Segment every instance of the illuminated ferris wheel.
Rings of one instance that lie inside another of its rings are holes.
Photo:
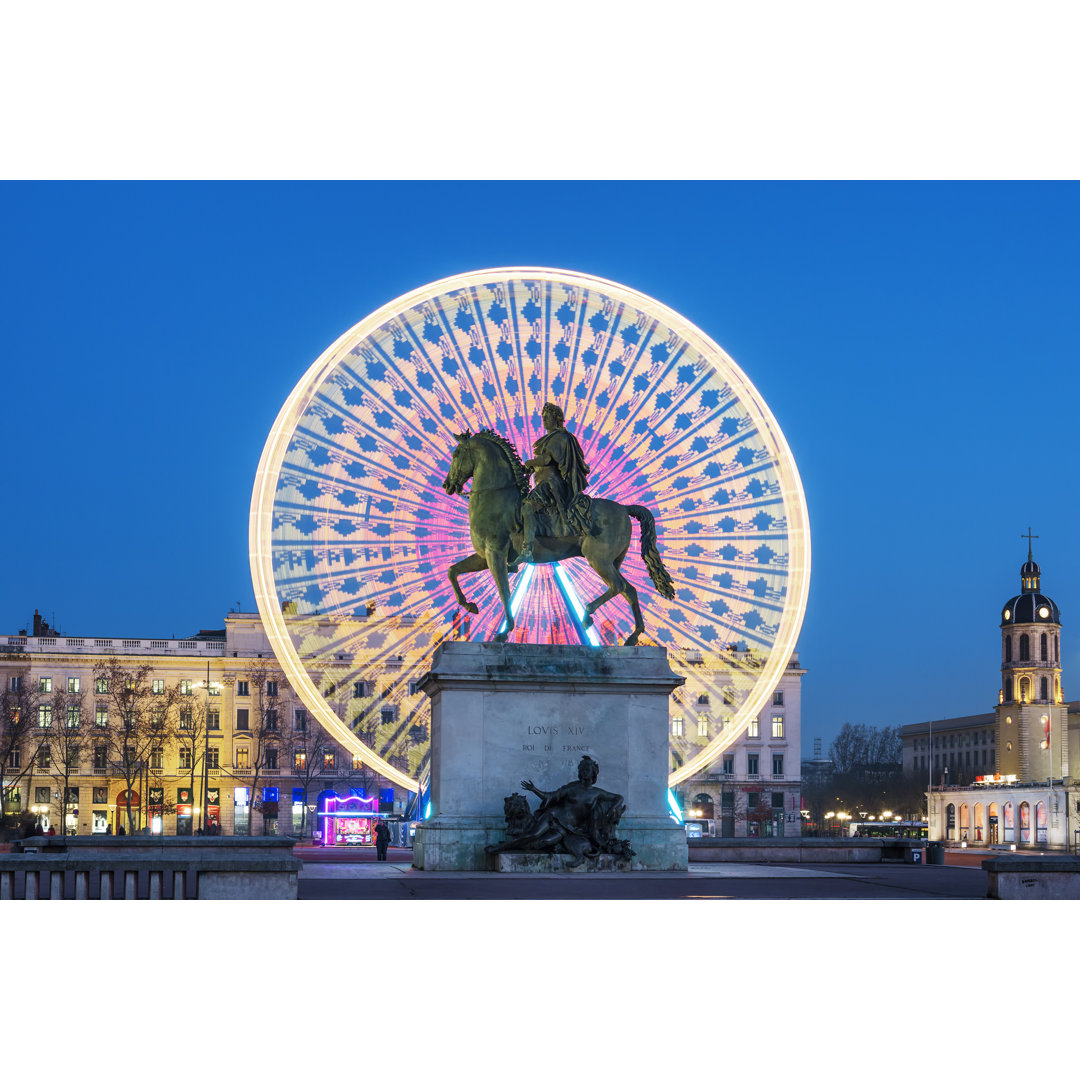
[[[427,285],[379,309],[341,336],[308,370],[281,409],[264,448],[251,501],[250,556],[257,605],[279,661],[304,704],[338,740],[393,782],[415,792],[426,776],[430,749],[429,701],[415,689],[439,642],[448,639],[490,640],[499,631],[504,612],[488,573],[468,579],[478,615],[459,608],[445,571],[471,551],[467,502],[442,490],[457,432],[493,429],[516,446],[524,460],[543,431],[540,413],[546,400],[560,404],[590,466],[589,496],[648,506],[655,516],[659,548],[677,589],[674,602],[657,596],[634,543],[621,571],[638,590],[647,629],[639,643],[668,646],[673,666],[687,680],[672,705],[672,784],[707,768],[764,707],[790,659],[803,618],[809,582],[810,540],[805,500],[795,463],[776,421],[752,384],[721,348],[675,311],[620,284],[574,272],[535,267],[470,272]],[[634,626],[629,609],[619,597],[599,609],[594,627],[583,627],[584,605],[604,588],[584,559],[526,567],[512,579],[513,641],[618,645]]]

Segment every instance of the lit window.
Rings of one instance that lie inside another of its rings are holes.
[[[52,693],[52,677],[41,677],[39,681],[39,691],[42,693]]]
[[[156,695],[160,695],[164,694],[165,688],[165,684],[163,679],[152,679],[152,693]]]
[[[109,690],[109,681],[107,677],[103,676],[100,676],[95,679],[95,693],[100,694],[106,694]]]
[[[238,769],[247,769],[249,766],[249,747],[245,745],[235,747],[235,767]]]
[[[68,693],[79,693],[81,688],[81,679],[78,677],[69,677],[67,681],[68,689]]]
[[[220,730],[220,710],[216,709],[210,709],[207,714],[207,721],[206,726],[208,730],[213,731]]]
[[[49,746],[42,746],[39,750],[37,757],[37,768],[40,770],[48,770],[51,766],[51,752]]]
[[[708,719],[705,717],[698,717],[698,737],[708,737]]]
[[[188,679],[180,680],[180,694],[185,695],[192,695],[192,681]]]
[[[294,752],[294,772],[301,773],[305,771],[306,767],[306,752],[302,750]]]
[[[323,758],[323,771],[332,771],[335,767],[335,753],[332,751],[325,751]]]
[[[39,704],[38,709],[38,724],[40,728],[46,728],[51,727],[52,719],[52,708],[51,704]]]
[[[95,724],[97,727],[104,728],[108,726],[108,706],[105,704],[97,704],[95,708]]]
[[[215,746],[207,747],[206,756],[207,768],[211,770],[219,770],[219,748]]]
[[[683,736],[683,717],[676,717],[672,719],[672,734],[675,736]]]
[[[759,719],[755,716],[750,719],[748,726],[748,737],[755,738],[759,738]]]
[[[352,754],[352,768],[353,772],[362,770],[363,766],[363,762],[361,758],[358,754]]]
[[[163,768],[163,750],[160,748],[155,748],[150,751],[149,764],[151,769],[160,770]]]
[[[80,705],[77,703],[67,705],[67,724],[68,728],[77,728],[80,724]]]
[[[784,719],[783,715],[772,715],[772,739],[784,739]]]
[[[193,729],[193,712],[191,708],[180,709],[179,716],[179,729],[189,731]]]
[[[209,696],[221,696],[221,686],[217,683],[210,683],[208,689]]]

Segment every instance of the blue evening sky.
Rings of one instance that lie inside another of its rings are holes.
[[[231,606],[255,610],[247,559],[248,508],[256,464],[278,408],[308,366],[331,341],[375,308],[422,284],[468,269],[541,264],[597,274],[650,294],[689,317],[725,348],[761,391],[791,444],[807,492],[813,543],[812,590],[799,648],[804,667],[803,754],[810,757],[816,735],[827,745],[843,722],[899,723],[986,711],[996,703],[999,606],[1016,591],[1030,524],[1045,590],[1062,607],[1065,694],[1080,697],[1080,635],[1069,630],[1080,609],[1080,566],[1073,555],[1080,514],[1073,492],[1076,452],[1070,421],[1077,399],[1079,189],[1070,183],[717,183],[699,182],[23,183],[0,186],[6,492],[0,632],[29,627],[35,607],[70,635],[184,636],[220,625]]]

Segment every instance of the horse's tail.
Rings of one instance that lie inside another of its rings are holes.
[[[672,580],[661,559],[657,544],[657,537],[654,517],[648,508],[637,504],[625,506],[625,511],[639,522],[641,535],[641,554],[648,570],[649,575],[658,593],[670,601],[676,597]]]

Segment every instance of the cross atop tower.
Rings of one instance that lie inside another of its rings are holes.
[[[1027,538],[1029,543],[1028,558],[1028,562],[1032,562],[1032,550],[1031,543],[1032,539],[1036,539],[1040,537],[1031,533],[1030,524],[1027,536],[1022,535],[1021,538]]]

